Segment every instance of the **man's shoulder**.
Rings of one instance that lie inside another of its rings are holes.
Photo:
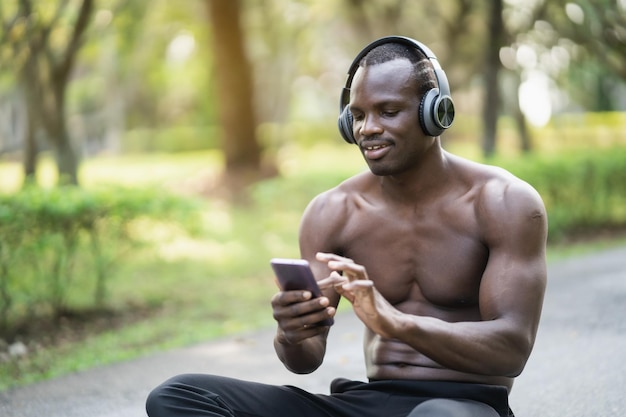
[[[355,206],[360,204],[367,199],[368,192],[366,191],[371,187],[372,175],[368,172],[364,172],[356,175],[345,180],[336,186],[319,194],[312,199],[305,211],[305,218],[320,220],[323,219],[325,223],[330,222],[342,222],[349,214]]]
[[[501,236],[520,232],[520,228],[529,230],[535,227],[540,236],[547,220],[547,214],[542,198],[532,185],[503,168],[491,165],[477,163],[469,161],[466,165],[468,174],[477,190],[474,209],[479,223],[485,237]]]
[[[373,176],[369,171],[367,171],[355,175],[345,180],[336,186],[317,195],[313,200],[313,202],[323,202],[327,204],[340,204],[344,203],[352,197],[366,194],[368,189],[371,187]]]
[[[498,166],[481,163],[456,156],[457,165],[458,165],[473,185],[481,188],[482,192],[485,197],[493,197],[495,195],[503,196],[507,195],[509,191],[516,191],[516,193],[526,194],[529,196],[536,196],[538,195],[533,186],[504,168]]]
[[[538,193],[532,185],[503,168],[495,166],[484,166],[488,173],[484,183],[483,192],[483,196],[489,200],[495,199],[506,204],[519,204],[524,202],[532,204],[543,204]]]
[[[505,221],[515,216],[525,217],[530,216],[545,216],[545,208],[541,197],[532,185],[502,167],[475,162],[464,158],[457,157],[456,162],[460,174],[473,189],[477,190],[475,203],[478,216],[490,222],[500,219]]]

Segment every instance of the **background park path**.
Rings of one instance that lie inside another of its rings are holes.
[[[541,324],[535,348],[525,370],[517,380],[510,397],[511,406],[517,417],[589,417],[623,415],[626,409],[626,246],[553,262],[549,266],[549,281]],[[361,339],[362,325],[350,312],[338,316],[329,341],[328,354],[322,367],[313,374],[305,376],[293,375],[284,369],[274,354],[272,346],[273,328],[222,339],[74,374],[0,393],[0,417],[145,417],[144,401],[151,388],[174,374],[190,372],[213,373],[270,383],[291,384],[326,394],[330,381],[336,376],[364,379]]]

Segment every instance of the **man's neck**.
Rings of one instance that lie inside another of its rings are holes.
[[[416,162],[414,168],[397,175],[381,176],[380,179],[381,189],[383,193],[397,201],[405,203],[415,203],[431,198],[434,194],[439,194],[448,180],[449,173],[448,168],[449,166],[448,155],[442,148],[438,140],[423,156],[420,161]]]

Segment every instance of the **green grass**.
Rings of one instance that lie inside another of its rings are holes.
[[[128,255],[110,282],[110,304],[120,311],[131,306],[139,306],[138,312],[149,310],[151,314],[116,328],[93,334],[79,343],[64,343],[52,348],[32,351],[27,358],[7,363],[0,360],[0,390],[41,380],[96,366],[133,358],[153,352],[192,344],[235,333],[273,325],[269,301],[276,289],[268,262],[271,257],[298,257],[297,232],[302,211],[314,195],[367,168],[355,148],[343,145],[334,146],[321,144],[310,148],[284,147],[277,156],[282,176],[259,183],[252,189],[253,203],[247,207],[236,207],[221,199],[209,197],[205,198],[200,235],[191,237],[174,228],[138,225],[147,239],[157,243],[151,250],[139,249]],[[106,183],[140,187],[159,185],[171,190],[193,192],[211,187],[221,167],[221,160],[215,152],[196,152],[187,154],[158,154],[100,158],[84,161],[80,175],[83,186],[90,187]],[[553,260],[614,245],[626,244],[625,240],[549,248],[549,259]],[[0,190],[9,191],[18,189],[21,179],[19,163],[0,163]],[[45,159],[42,163],[40,183],[45,186],[53,183],[52,163]],[[475,147],[467,152],[462,154],[475,154]],[[468,145],[461,143],[457,149],[463,149]]]

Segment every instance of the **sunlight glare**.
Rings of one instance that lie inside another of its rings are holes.
[[[584,21],[585,15],[583,10],[578,4],[574,3],[566,3],[565,10],[566,14],[571,21],[577,24],[582,24]]]
[[[511,70],[515,70],[517,64],[516,59],[515,50],[508,46],[500,49],[499,53],[499,57],[501,62],[504,67]]]
[[[517,62],[522,68],[529,69],[533,69],[536,67],[538,59],[536,53],[531,46],[527,45],[520,45],[517,50],[516,57]]]
[[[552,109],[548,77],[543,72],[533,71],[528,76],[526,80],[519,86],[519,102],[520,108],[530,123],[537,127],[545,126],[550,120],[552,113]]]
[[[192,55],[195,50],[196,43],[194,36],[190,33],[185,31],[178,34],[168,45],[166,55],[166,59],[168,63],[181,64],[187,61]]]

